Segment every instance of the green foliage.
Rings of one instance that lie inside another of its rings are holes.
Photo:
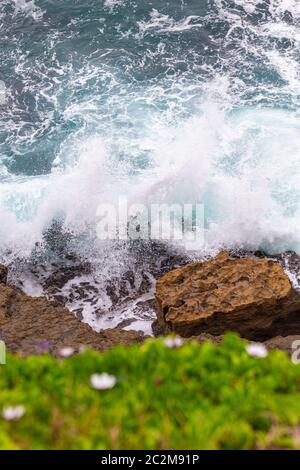
[[[0,411],[7,406],[23,405],[26,411],[23,417],[17,421],[7,421],[0,416],[0,448],[43,449],[233,449],[272,448],[295,448],[299,447],[300,411],[300,366],[293,365],[286,355],[278,351],[270,352],[267,358],[250,358],[245,349],[245,343],[235,335],[229,333],[220,347],[207,343],[200,345],[195,342],[188,342],[180,348],[168,349],[161,339],[147,341],[143,346],[117,347],[103,354],[87,351],[71,358],[58,360],[48,355],[36,357],[22,358],[8,354],[7,365],[0,367]],[[103,372],[116,376],[118,381],[113,389],[102,391],[93,389],[90,384],[90,374]]]

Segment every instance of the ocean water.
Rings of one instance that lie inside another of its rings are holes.
[[[152,243],[132,244],[117,242],[102,242],[95,236],[95,214],[99,204],[113,202],[125,194],[132,201],[148,205],[154,202],[183,203],[203,203],[205,212],[205,243],[191,256],[200,258],[223,249],[263,250],[272,253],[293,250],[300,253],[300,0],[294,0],[58,0],[2,0],[0,4],[0,78],[6,86],[5,104],[0,105],[0,260],[10,265],[28,293],[39,294],[45,290],[36,265],[67,266],[71,255],[90,263],[91,272],[78,276],[78,283],[93,284],[97,289],[97,296],[79,296],[72,280],[63,286],[70,308],[79,310],[84,319],[97,329],[132,319],[131,327],[146,329],[154,315],[148,304],[153,297],[155,274],[165,262],[162,253],[169,250],[178,257],[192,255],[165,243],[159,248]]]

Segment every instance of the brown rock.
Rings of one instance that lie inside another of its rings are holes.
[[[191,340],[195,340],[201,344],[208,342],[209,342],[215,345],[220,345],[222,342],[224,338],[224,335],[216,336],[212,335],[208,333],[203,333],[198,336],[192,337],[188,339]]]
[[[134,331],[127,331],[119,329],[110,329],[96,333],[86,324],[80,322],[73,314],[56,302],[50,302],[44,297],[32,298],[10,287],[0,284],[0,339],[5,341],[7,349],[25,355],[42,353],[44,349],[49,349],[53,354],[57,355],[60,349],[67,346],[73,347],[78,352],[81,346],[88,346],[100,352],[120,343],[128,345],[137,342],[141,342],[145,339],[143,333]]]
[[[277,336],[268,340],[264,343],[267,348],[270,349],[278,349],[286,352],[291,356],[296,349],[299,351],[300,347],[300,335],[292,335],[284,337],[282,336]],[[300,357],[300,354],[298,354],[298,357]],[[296,342],[297,340],[298,344],[294,342]]]
[[[300,360],[300,335],[290,335],[285,337],[281,336],[277,336],[273,338],[267,340],[261,343],[261,344],[265,345],[267,349],[272,350],[274,349],[286,352],[291,358],[294,352],[295,356],[298,361]],[[217,346],[221,345],[224,339],[224,335],[218,336],[211,335],[207,333],[203,333],[198,336],[191,337],[186,339],[185,341],[196,341],[201,344],[209,342]]]
[[[300,335],[290,335],[285,337],[281,336],[277,336],[260,343],[266,346],[266,348],[270,350],[274,349],[279,350],[286,352],[291,357],[295,351],[296,353],[296,358],[300,361]],[[198,336],[192,336],[183,340],[187,342],[191,341],[195,341],[202,344],[209,342],[217,346],[221,345],[224,339],[224,335],[216,336],[212,335],[208,333],[203,333]]]
[[[1,283],[5,284],[7,280],[8,269],[4,266],[0,264],[0,283]]]
[[[289,325],[300,332],[300,296],[293,288],[281,265],[267,259],[245,258],[231,258],[227,252],[222,252],[215,258],[206,262],[192,263],[168,273],[158,280],[156,290],[157,312],[157,321],[154,326],[155,331],[166,332],[174,331],[186,337],[207,333],[214,335],[221,335],[228,331],[238,331],[243,337],[255,340],[263,340],[279,334],[289,335]]]

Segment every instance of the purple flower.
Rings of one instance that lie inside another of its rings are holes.
[[[46,351],[50,350],[51,347],[49,342],[47,341],[40,343],[40,350],[42,351]]]

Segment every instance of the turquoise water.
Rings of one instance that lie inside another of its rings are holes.
[[[205,245],[198,248],[200,253],[207,253],[222,247],[266,250],[276,252],[292,249],[300,253],[300,124],[299,115],[300,93],[299,67],[300,53],[300,3],[296,0],[181,0],[161,1],[101,0],[2,0],[0,7],[0,78],[6,85],[6,103],[0,106],[0,230],[1,258],[7,262],[30,257],[38,245],[45,250],[45,237],[55,220],[63,233],[71,234],[73,249],[95,264],[95,268],[109,276],[134,263],[135,255],[119,244],[102,245],[96,240],[94,232],[96,208],[102,202],[114,202],[125,193],[132,201],[148,205],[152,202],[204,203],[205,212]]]

